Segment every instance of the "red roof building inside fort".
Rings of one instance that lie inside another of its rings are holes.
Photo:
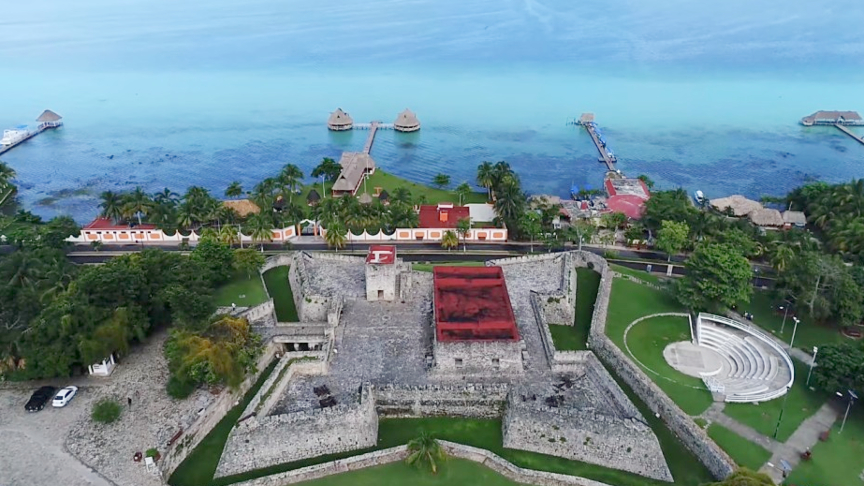
[[[389,245],[370,245],[366,260],[367,264],[391,265],[395,263],[396,259],[396,247]]]
[[[485,341],[496,340],[515,341],[519,340],[519,334],[504,278],[503,270],[499,267],[442,267],[434,267],[433,277],[436,336],[439,342]]]

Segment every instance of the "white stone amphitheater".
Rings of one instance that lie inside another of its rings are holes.
[[[727,402],[755,403],[771,400],[782,396],[789,390],[794,380],[794,367],[788,354],[770,337],[752,325],[712,314],[700,313],[692,327],[693,342],[681,342],[670,345],[664,351],[664,356],[671,366],[683,373],[701,378],[710,391]]]

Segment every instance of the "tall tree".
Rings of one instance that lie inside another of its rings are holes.
[[[293,195],[301,184],[301,181],[303,177],[303,173],[299,167],[293,164],[286,164],[283,168],[279,176],[279,182],[290,189],[288,201],[293,201]]]
[[[540,215],[533,211],[528,211],[522,214],[519,224],[521,233],[529,237],[530,241],[530,250],[533,254],[533,246],[535,238],[539,236],[542,231],[542,228]]]
[[[444,189],[450,184],[451,178],[448,174],[439,173],[434,176],[433,180],[433,184],[440,189]]]
[[[120,194],[110,191],[103,191],[100,196],[101,202],[99,206],[101,209],[101,217],[109,218],[115,222],[117,222],[121,220],[123,216],[123,200]]]
[[[688,225],[684,222],[667,221],[662,221],[661,229],[658,232],[656,243],[657,248],[667,253],[668,257],[667,261],[671,261],[672,255],[681,251],[687,242],[690,230]]]
[[[455,231],[449,230],[444,232],[441,242],[442,247],[446,248],[449,252],[453,247],[458,247],[459,242],[459,238]]]
[[[487,188],[487,196],[489,201],[493,200],[492,187],[495,181],[494,167],[492,163],[487,161],[485,161],[479,165],[477,171],[477,183],[481,186]]]
[[[771,478],[766,474],[757,472],[744,468],[740,468],[722,481],[708,484],[707,486],[775,486],[775,484]]]
[[[467,238],[471,232],[471,222],[470,218],[462,218],[457,221],[456,227],[456,231],[459,236],[463,242],[463,252],[467,250]]]
[[[420,435],[416,438],[409,441],[407,446],[409,453],[405,460],[407,464],[419,467],[424,464],[427,464],[433,474],[437,474],[438,467],[438,463],[444,461],[446,457],[446,453],[436,439],[425,431],[421,431]]]
[[[467,182],[460,183],[455,189],[455,193],[457,194],[459,203],[460,206],[464,204],[473,191],[470,186]]]
[[[338,253],[339,249],[344,247],[346,242],[346,235],[347,230],[339,224],[335,223],[330,225],[327,229],[324,238],[328,246],[335,249]]]
[[[161,191],[154,194],[153,199],[155,203],[173,207],[177,205],[180,199],[179,194],[170,190],[170,189],[166,187]]]
[[[825,344],[818,348],[818,366],[814,367],[812,374],[812,380],[815,385],[831,394],[839,391],[843,393],[848,389],[861,391],[864,386],[864,352],[859,344],[855,343]]]
[[[594,224],[587,220],[579,219],[573,222],[572,222],[568,229],[570,238],[578,243],[578,250],[581,251],[584,242],[590,243],[594,234],[596,233],[597,228]]]
[[[249,229],[253,242],[260,243],[263,250],[263,243],[266,241],[272,241],[273,219],[268,215],[260,213],[256,213],[247,220],[247,228]]]
[[[735,248],[727,244],[706,242],[698,245],[686,262],[687,274],[678,281],[677,297],[679,301],[693,311],[709,309],[717,304],[728,307],[749,301],[752,290],[750,283],[753,273],[748,260]]]
[[[335,181],[341,172],[341,165],[333,159],[325,157],[320,164],[315,167],[311,172],[311,176],[317,179],[324,176],[325,180],[332,182]]]
[[[243,193],[242,184],[238,181],[232,181],[228,186],[225,191],[225,196],[229,198],[236,198],[240,197]]]
[[[10,180],[15,178],[16,174],[15,170],[10,167],[6,162],[0,161],[0,187],[5,186]]]
[[[637,178],[642,181],[649,190],[653,188],[655,184],[653,180],[648,176],[644,174],[640,174]]]
[[[153,206],[153,202],[150,196],[139,186],[135,188],[136,189],[127,195],[123,208],[123,213],[125,217],[135,216],[138,221],[138,225],[142,224],[142,217],[146,217],[149,213]]]
[[[498,194],[495,200],[494,207],[498,216],[506,222],[508,226],[514,227],[518,226],[518,220],[524,210],[525,204],[525,197],[521,190],[518,179],[508,178],[503,186],[497,188]]]
[[[233,268],[239,272],[246,273],[247,277],[250,278],[262,268],[265,263],[265,258],[262,253],[249,248],[244,249],[235,249],[233,259]]]

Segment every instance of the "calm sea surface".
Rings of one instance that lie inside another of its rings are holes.
[[[815,177],[835,182],[864,175],[864,147],[831,128],[802,128],[797,122],[803,116],[819,109],[864,110],[864,4],[859,0],[786,0],[701,2],[690,0],[608,0],[603,2],[486,0],[329,0],[325,2],[290,0],[42,0],[4,3],[0,21],[0,129],[31,122],[46,107],[64,115],[65,128],[39,136],[2,157],[17,171],[22,205],[44,216],[69,213],[82,222],[95,215],[98,192],[143,186],[152,192],[167,186],[179,192],[196,183],[220,193],[234,179],[250,186],[291,161],[308,172],[323,157],[361,148],[367,132],[332,134],[324,127],[329,112],[341,106],[358,121],[391,120],[407,106],[416,112],[424,126],[418,134],[380,133],[373,150],[373,158],[388,171],[424,183],[441,171],[472,182],[477,163],[505,159],[521,174],[527,191],[566,195],[571,184],[600,184],[603,172],[587,134],[566,123],[586,111],[594,112],[625,174],[648,174],[664,188],[681,186],[717,197],[739,192],[751,196],[778,194]]]

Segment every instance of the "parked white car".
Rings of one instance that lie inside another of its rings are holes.
[[[53,399],[52,403],[53,407],[63,407],[67,405],[77,393],[78,387],[74,386],[70,386],[64,388],[57,392]]]

